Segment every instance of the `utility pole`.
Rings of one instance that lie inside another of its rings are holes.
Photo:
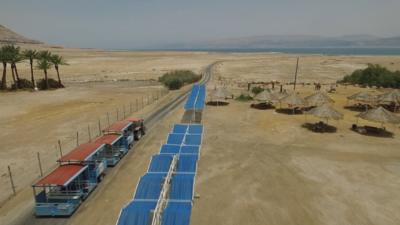
[[[294,90],[296,90],[297,76],[298,72],[299,58],[298,56],[297,61],[295,74],[294,85]]]

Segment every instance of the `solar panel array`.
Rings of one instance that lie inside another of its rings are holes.
[[[205,85],[193,85],[193,87],[186,103],[184,107],[186,111],[187,110],[200,110],[204,109],[205,98],[205,94],[206,90]]]
[[[203,125],[199,124],[175,124],[167,138],[166,143],[161,146],[159,154],[153,155],[146,174],[140,178],[131,202],[121,210],[117,225],[148,225],[152,223],[159,205],[163,197],[164,186],[168,180],[169,185],[167,199],[165,199],[166,205],[161,214],[161,225],[189,225],[194,194],[195,177],[197,170],[197,163],[199,159],[203,134]],[[204,105],[205,91],[204,85],[194,85],[192,91],[186,104],[184,109],[203,109]],[[172,176],[168,175],[172,172]]]

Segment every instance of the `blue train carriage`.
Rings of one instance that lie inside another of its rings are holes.
[[[126,149],[126,151],[122,153],[126,154],[131,148],[134,142],[135,137],[134,136],[134,126],[132,122],[124,120],[125,121],[118,121],[113,124],[107,128],[102,132],[105,134],[118,134],[123,136],[123,143]]]
[[[125,144],[124,143],[123,136],[118,134],[104,134],[104,135],[98,138],[93,142],[105,145],[105,149],[98,154],[97,157],[101,159],[106,159],[107,163],[107,166],[115,166],[120,160],[128,150]]]
[[[35,200],[35,215],[39,217],[44,217],[71,216],[90,192],[92,187],[96,185],[96,181],[91,179],[89,175],[88,166],[70,164],[72,165],[63,165],[59,167],[46,176],[42,178],[32,186]]]
[[[107,167],[107,162],[106,158],[99,157],[104,152],[106,148],[105,144],[93,142],[92,143],[88,143],[80,145],[76,148],[70,152],[59,159],[58,161],[61,165],[76,164],[88,166],[89,178],[96,184],[100,182],[105,175],[105,171]],[[97,186],[95,185],[91,189],[92,190]]]

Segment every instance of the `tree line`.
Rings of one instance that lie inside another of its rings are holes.
[[[393,72],[384,67],[379,65],[369,64],[367,68],[354,71],[353,73],[344,77],[343,80],[339,81],[340,83],[357,84],[363,86],[383,88],[400,88],[400,71]]]
[[[10,64],[11,71],[11,75],[13,82],[11,89],[15,90],[23,88],[31,88],[37,90],[37,88],[45,90],[52,88],[63,88],[64,86],[62,83],[61,78],[59,72],[59,65],[68,65],[62,56],[57,55],[50,52],[46,50],[40,51],[35,50],[31,49],[27,49],[22,51],[20,47],[12,44],[4,45],[0,48],[0,61],[3,66],[3,70],[0,88],[2,90],[8,90],[9,88],[7,84],[7,68]],[[27,60],[28,60],[30,64],[31,80],[24,79],[20,77],[18,71],[17,64]],[[44,78],[36,82],[34,74],[34,61],[36,61],[36,68],[42,70],[44,74]],[[58,80],[54,82],[54,80],[48,78],[48,72],[53,66],[57,74]]]

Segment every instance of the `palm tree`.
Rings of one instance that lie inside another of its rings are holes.
[[[38,52],[36,50],[32,50],[28,49],[26,50],[24,50],[22,54],[27,59],[29,59],[31,72],[31,78],[32,86],[35,90],[36,87],[36,84],[33,71],[33,60],[38,57]]]
[[[2,62],[3,66],[2,83],[1,88],[2,90],[6,90],[7,88],[7,81],[6,77],[7,67],[7,63],[9,60],[9,55],[5,46],[2,46],[0,49],[0,61]]]
[[[52,66],[51,59],[52,56],[50,52],[46,50],[47,51],[39,51],[37,54],[38,63],[37,68],[41,69],[44,71],[45,77],[45,79],[46,87],[44,88],[48,89],[49,87],[48,77],[47,70]]]
[[[41,60],[40,58],[37,64],[37,68],[42,70],[44,71],[45,79],[46,84],[45,89],[49,89],[49,85],[48,78],[47,70],[51,68],[52,64],[49,60],[45,58],[41,58]]]
[[[20,53],[20,47],[16,47],[13,45],[10,46],[11,56],[10,61],[9,61],[11,65],[12,73],[13,74],[15,73],[16,82],[14,79],[15,87],[17,90],[19,87],[20,79],[16,64],[22,61],[23,59],[23,57]]]
[[[62,56],[61,56],[54,54],[51,57],[51,61],[54,65],[55,69],[57,73],[59,85],[60,87],[64,87],[64,86],[61,81],[59,73],[59,65],[68,65]]]

